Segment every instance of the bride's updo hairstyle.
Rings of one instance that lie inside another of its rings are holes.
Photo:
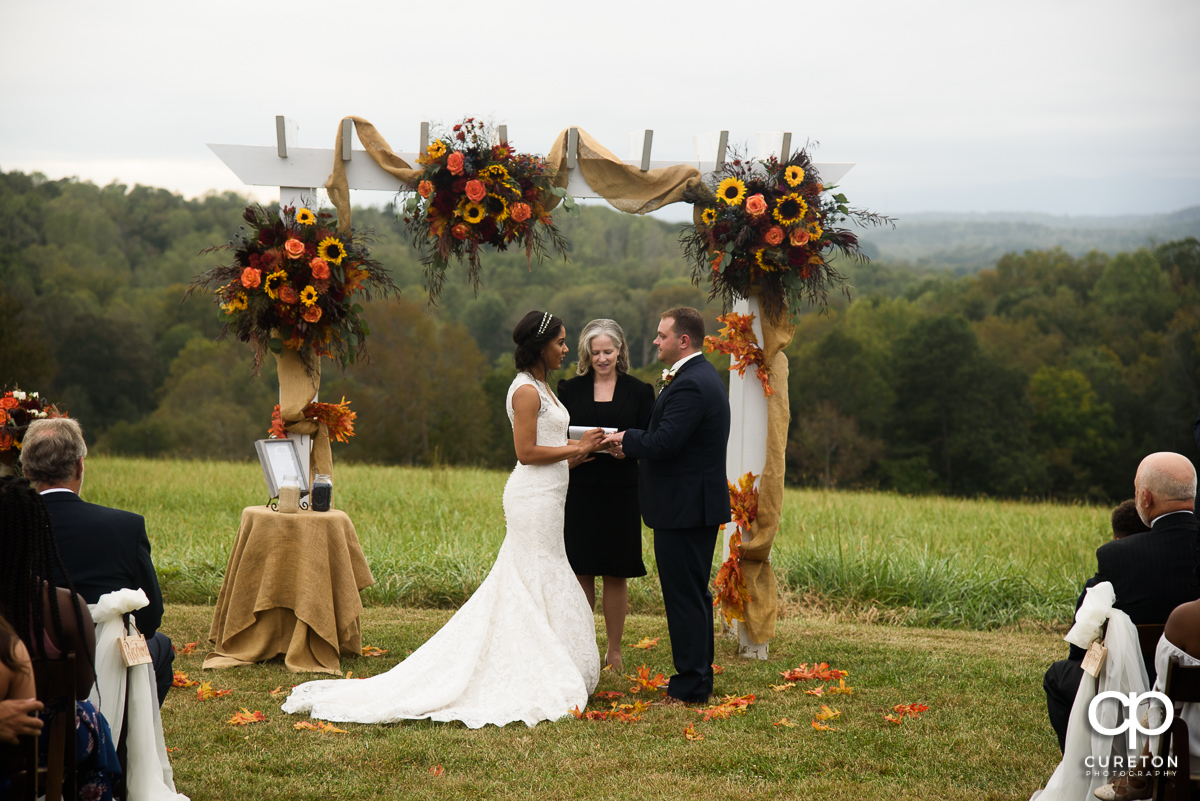
[[[514,362],[517,370],[524,371],[542,363],[542,356],[545,346],[557,337],[564,324],[561,319],[551,313],[534,310],[526,314],[514,329],[513,339],[516,344],[514,355]]]

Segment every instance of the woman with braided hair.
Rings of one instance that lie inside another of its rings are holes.
[[[64,576],[50,521],[39,494],[22,478],[0,476],[0,613],[11,623],[32,659],[57,659],[67,652],[75,652],[76,698],[87,699],[95,680],[95,630],[88,606],[72,586],[56,587],[50,580],[56,566]],[[81,700],[75,705],[77,769],[77,788],[80,799],[111,799],[112,775],[121,773],[107,722],[89,701]],[[42,714],[44,720],[56,710],[45,710]]]

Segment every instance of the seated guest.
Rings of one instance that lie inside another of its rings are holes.
[[[1113,539],[1121,539],[1127,536],[1144,532],[1151,529],[1142,521],[1138,513],[1134,499],[1129,499],[1118,505],[1113,511],[1111,517],[1111,523]]]
[[[56,540],[66,572],[67,577],[88,602],[94,604],[106,593],[126,588],[144,590],[150,604],[134,613],[137,628],[145,637],[154,668],[159,704],[164,701],[173,681],[173,650],[170,640],[159,629],[163,612],[163,604],[143,517],[133,513],[85,502],[79,497],[84,477],[87,449],[79,422],[69,417],[33,421],[26,430],[20,459],[24,473],[41,495],[51,519]]]
[[[47,511],[39,496],[23,478],[3,477],[0,481],[0,552],[5,556],[0,568],[0,613],[8,620],[22,622],[16,633],[30,656],[39,660],[55,660],[72,651],[75,655],[75,691],[77,700],[74,711],[47,709],[42,713],[45,720],[57,714],[72,714],[76,736],[77,786],[79,799],[112,799],[113,776],[121,772],[107,722],[87,698],[95,681],[95,635],[93,621],[83,598],[69,585],[60,588],[48,580],[61,565]],[[39,759],[46,760],[48,728],[44,728],[39,746]]]
[[[43,706],[37,701],[28,651],[5,617],[0,616],[0,743],[17,744],[19,736],[39,734],[42,724],[36,713]],[[0,777],[0,787],[4,783]]]
[[[1196,486],[1196,471],[1188,459],[1176,453],[1162,452],[1149,455],[1139,465],[1134,481],[1136,509],[1142,521],[1150,526],[1151,531],[1110,541],[1097,549],[1097,574],[1087,581],[1084,590],[1104,581],[1112,582],[1115,594],[1115,607],[1124,611],[1135,625],[1165,623],[1172,610],[1179,605],[1200,598],[1200,585],[1195,574],[1197,525],[1194,509]],[[1064,747],[1068,719],[1083,673],[1080,666],[1085,651],[1072,644],[1068,659],[1053,663],[1045,674],[1044,681],[1049,717],[1059,740],[1060,749]],[[1147,664],[1149,679],[1154,681],[1154,664]],[[1075,608],[1084,600],[1082,592]]]

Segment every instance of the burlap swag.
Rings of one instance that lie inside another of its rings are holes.
[[[303,410],[316,397],[320,384],[320,358],[314,358],[315,366],[312,373],[307,370],[299,354],[295,351],[285,347],[275,355],[280,386],[280,412],[285,428],[290,433],[312,436],[312,446],[309,462],[309,482],[318,473],[332,476],[332,458],[328,427],[323,423],[304,417]]]
[[[751,601],[747,606],[745,621],[748,639],[758,644],[774,637],[778,587],[768,558],[780,520],[784,475],[784,459],[790,415],[788,405],[788,364],[783,348],[790,343],[795,329],[787,320],[762,320],[764,355],[775,393],[768,398],[768,421],[766,462],[759,486],[758,517],[751,526],[750,539],[743,545],[742,567]],[[626,213],[644,214],[684,199],[684,192],[701,187],[702,177],[698,168],[682,165],[644,171],[623,162],[582,129],[578,129],[578,167],[591,188],[615,208]],[[350,117],[362,147],[380,167],[408,186],[415,187],[421,173],[399,157],[371,123],[359,117]],[[339,230],[349,231],[351,216],[345,163],[336,155],[332,171],[325,186],[338,215]],[[556,137],[546,161],[558,171],[558,185],[566,186],[568,128]],[[339,121],[334,151],[340,155],[342,147],[342,128]],[[543,206],[549,210],[558,204],[557,196],[544,197]],[[329,450],[328,436],[319,437],[326,454]],[[310,392],[300,409],[313,397]],[[281,363],[281,388],[284,382]],[[319,458],[314,446],[314,461]]]

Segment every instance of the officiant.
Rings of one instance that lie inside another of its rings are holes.
[[[571,473],[565,508],[564,538],[568,558],[593,610],[596,602],[596,577],[602,577],[602,603],[607,641],[605,664],[622,670],[621,641],[628,608],[628,579],[647,575],[642,559],[641,519],[639,509],[637,460],[597,453],[570,460]],[[629,356],[626,338],[621,325],[610,319],[594,319],[580,333],[576,377],[558,382],[558,396],[571,415],[570,426],[607,427],[619,430],[647,427],[654,404],[653,387],[628,374]]]

